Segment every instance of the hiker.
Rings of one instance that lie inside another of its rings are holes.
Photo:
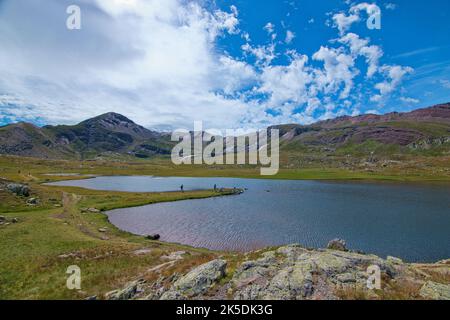
[[[184,185],[181,185],[180,190],[181,188],[181,192],[184,192]]]
[[[217,186],[218,185],[214,184],[214,189],[215,193],[217,190]]]

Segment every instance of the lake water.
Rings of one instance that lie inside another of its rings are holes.
[[[199,247],[244,251],[274,245],[297,243],[310,247],[325,247],[328,241],[334,238],[346,239],[349,248],[383,256],[392,255],[411,261],[427,262],[450,258],[450,185],[422,185],[379,183],[329,182],[222,178],[185,178],[129,177],[114,177],[100,177],[86,180],[59,182],[55,185],[76,186],[94,189],[140,192],[175,191],[183,184],[185,190],[212,189],[215,183],[219,187],[248,188],[243,195],[155,204],[141,207],[114,210],[107,213],[111,222],[122,229],[140,235],[159,233],[163,241],[176,242]]]

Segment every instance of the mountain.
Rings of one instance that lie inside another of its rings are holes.
[[[400,154],[439,156],[450,154],[450,103],[447,103],[406,113],[391,113],[384,115],[368,114],[354,117],[346,116],[309,125],[288,124],[270,127],[280,130],[282,162],[295,165],[303,162],[346,157],[358,158],[373,155],[390,157]],[[141,158],[147,158],[157,155],[169,155],[175,143],[170,141],[170,135],[152,131],[138,125],[124,116],[116,113],[107,113],[72,126],[67,125],[38,127],[28,123],[19,123],[0,127],[0,154],[59,159],[92,159],[100,156],[125,155]]]
[[[115,113],[107,113],[72,126],[65,125],[55,126],[47,126],[40,128],[28,123],[21,123],[0,127],[0,153],[6,154],[44,158],[77,158],[82,159],[95,157],[107,153],[126,154],[142,158],[146,158],[155,155],[161,155],[170,154],[172,144],[168,135],[152,131],[136,124],[125,116]]]
[[[368,114],[354,117],[346,116],[319,122],[311,125],[303,126],[294,124],[277,126],[272,127],[280,130],[282,150],[305,149],[309,152],[325,152],[337,154],[344,153],[355,155],[370,152],[379,152],[383,151],[392,153],[397,152],[401,153],[419,151],[426,153],[444,154],[450,150],[450,103],[448,103],[406,113],[391,113],[384,115]]]

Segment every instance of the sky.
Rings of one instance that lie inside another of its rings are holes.
[[[106,112],[117,112],[150,129],[171,130],[178,128],[192,129],[194,121],[203,121],[205,128],[230,129],[254,129],[276,124],[292,123],[307,124],[344,115],[356,115],[368,113],[382,114],[394,111],[402,112],[450,101],[450,2],[445,0],[412,1],[406,0],[350,1],[338,0],[215,0],[0,0],[0,125],[21,121],[33,122],[37,125],[72,124]],[[71,4],[80,7],[81,30],[69,30],[66,25],[69,15],[66,11]],[[380,29],[368,28],[368,22],[378,22],[379,13]]]

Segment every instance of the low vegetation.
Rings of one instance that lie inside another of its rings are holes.
[[[0,159],[0,214],[6,222],[0,223],[0,299],[82,299],[92,296],[103,297],[106,292],[119,288],[136,279],[143,279],[149,283],[156,283],[160,278],[169,279],[185,273],[194,267],[220,257],[228,261],[228,276],[220,281],[223,286],[227,285],[243,260],[260,254],[253,253],[248,256],[240,254],[218,252],[149,240],[119,230],[109,223],[107,217],[101,211],[117,208],[143,205],[158,202],[231,195],[234,190],[225,190],[220,193],[210,190],[190,192],[150,193],[133,193],[96,191],[70,187],[55,187],[44,185],[43,182],[72,179],[88,178],[92,175],[114,175],[209,176],[235,176],[259,178],[259,169],[252,167],[216,167],[212,168],[198,167],[175,167],[165,159],[129,162],[121,161],[74,161],[48,160],[3,156]],[[274,178],[287,179],[360,179],[448,181],[448,176],[443,174],[435,175],[425,167],[418,169],[412,169],[406,174],[404,170],[373,173],[333,168],[329,169],[315,168],[303,169],[284,169]],[[67,269],[71,265],[78,265],[82,271],[82,289],[73,291],[66,289]],[[32,192],[28,198],[17,196],[6,190],[5,185],[12,181],[29,185]],[[180,260],[167,260],[167,256],[177,253],[183,256]],[[358,293],[342,292],[342,297],[360,297]],[[435,273],[432,278],[442,282],[443,273]],[[51,175],[61,173],[80,174],[71,176]],[[223,297],[227,297],[227,292],[219,292]],[[448,163],[443,162],[441,166],[445,169]],[[31,204],[30,199],[37,199]]]

